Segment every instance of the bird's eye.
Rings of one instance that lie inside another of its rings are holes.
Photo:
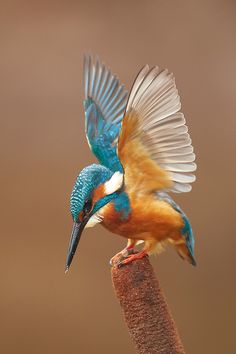
[[[85,214],[87,214],[91,211],[92,207],[92,199],[88,199],[85,203],[84,206],[83,211],[84,209]]]

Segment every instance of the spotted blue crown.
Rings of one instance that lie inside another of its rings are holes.
[[[84,168],[80,173],[76,180],[74,187],[72,191],[70,202],[70,209],[73,219],[77,220],[78,215],[83,208],[85,201],[91,197],[93,190],[97,188],[99,185],[104,183],[111,178],[113,172],[104,166],[96,164],[93,164]]]

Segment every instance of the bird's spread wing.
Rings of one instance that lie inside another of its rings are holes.
[[[160,71],[158,67],[150,68],[146,65],[139,73],[134,83],[129,96],[118,145],[118,155],[125,171],[125,182],[129,189],[134,191],[135,193],[139,191],[150,192],[160,190],[170,190],[176,192],[187,192],[191,190],[191,183],[195,180],[195,176],[191,173],[196,170],[195,158],[184,116],[180,111],[181,106],[173,75],[166,70]]]
[[[117,155],[117,143],[122,121],[124,115],[125,107],[127,103],[127,92],[123,90],[123,86],[120,85],[117,77],[111,73],[111,71],[97,59],[93,60],[90,55],[85,55],[84,60],[84,79],[85,99],[84,103],[85,113],[85,125],[86,133],[89,145],[92,151],[98,159],[100,163],[114,171],[123,170]]]

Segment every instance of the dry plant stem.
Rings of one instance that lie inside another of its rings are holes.
[[[112,278],[115,291],[123,311],[125,320],[131,337],[134,342],[138,354],[152,354],[156,353],[169,354],[183,354],[185,353],[179,336],[175,324],[160,286],[153,269],[147,257],[134,261],[133,262],[120,268],[112,267]]]

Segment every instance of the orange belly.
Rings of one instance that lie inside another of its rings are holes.
[[[152,196],[142,198],[130,199],[131,205],[131,212],[127,220],[121,220],[119,213],[116,212],[114,208],[114,204],[110,203],[104,207],[102,212],[103,220],[102,222],[103,226],[112,232],[128,238],[141,240],[154,239],[158,241],[164,241],[169,238],[176,239],[180,237],[180,231],[183,226],[183,221],[180,214],[172,208],[169,204],[164,201],[160,201]]]

